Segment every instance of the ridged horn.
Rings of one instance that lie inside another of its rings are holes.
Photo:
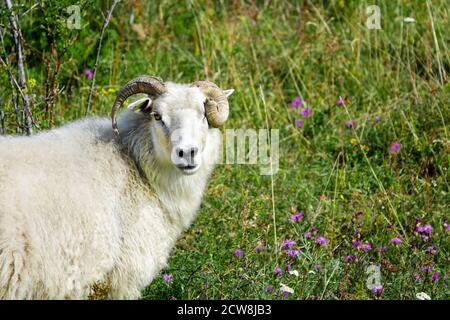
[[[207,98],[206,105],[206,116],[208,121],[211,126],[217,128],[224,124],[228,118],[229,114],[229,104],[226,96],[220,88],[215,84],[209,81],[197,81],[191,84],[197,87],[203,92]]]
[[[166,92],[166,88],[163,82],[160,78],[153,76],[142,75],[135,78],[131,80],[122,87],[119,91],[116,98],[112,108],[111,115],[113,132],[117,137],[119,134],[117,123],[117,115],[118,111],[128,97],[138,93],[145,93],[151,95],[152,97],[156,97]]]

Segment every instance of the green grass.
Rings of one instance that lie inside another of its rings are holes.
[[[108,115],[115,94],[104,92],[109,88],[116,88],[139,73],[154,74],[173,81],[184,82],[207,78],[226,88],[236,89],[231,99],[231,116],[225,128],[275,128],[280,130],[280,169],[274,176],[261,176],[257,165],[219,165],[214,172],[197,219],[179,241],[170,258],[169,265],[144,292],[144,299],[369,299],[376,298],[366,285],[366,269],[371,265],[381,265],[382,299],[415,299],[416,293],[425,292],[434,299],[449,299],[450,250],[449,231],[444,228],[445,219],[450,219],[448,177],[450,141],[448,136],[450,85],[448,81],[450,15],[445,1],[395,1],[375,2],[382,8],[381,30],[367,30],[365,8],[372,2],[360,1],[274,1],[270,4],[235,1],[187,1],[182,6],[176,1],[151,2],[136,0],[133,6],[121,3],[108,29],[102,52],[92,115]],[[70,86],[74,93],[70,97],[66,91],[57,97],[55,120],[57,126],[83,116],[89,81],[83,77],[83,69],[93,65],[101,19],[97,9],[89,13],[89,24],[69,52],[69,57],[62,67],[60,85]],[[314,111],[299,130],[293,122],[301,117],[298,109],[290,108],[290,101],[299,95]],[[29,78],[34,77],[39,84],[29,90],[42,95],[45,73],[38,63],[29,66]],[[295,239],[302,255],[290,262],[280,246],[285,239]],[[414,230],[416,217],[435,228],[426,243]],[[314,226],[330,241],[326,246],[320,246],[302,236]],[[356,249],[352,243],[359,228],[362,242],[369,242],[374,249],[366,252]],[[300,273],[298,277],[285,273],[275,277],[274,268],[289,263]],[[45,111],[37,105],[33,110],[36,121],[43,128],[49,127]],[[148,35],[140,41],[130,23],[130,13]],[[287,297],[279,294],[280,281],[296,291]],[[300,222],[290,223],[290,213],[303,211],[306,217]],[[12,132],[15,128],[10,105],[6,105],[8,129]],[[396,140],[403,146],[398,154],[389,153],[389,147]],[[164,273],[173,274],[173,281],[168,284],[161,279]],[[404,242],[399,245],[390,244],[390,239],[399,236]],[[244,256],[238,259],[233,253],[236,248],[244,249]],[[405,24],[402,17],[413,16],[417,23]],[[424,265],[434,265],[427,275],[419,270]],[[425,252],[429,245],[437,246],[436,254]],[[339,96],[345,97],[345,106],[335,105]],[[346,128],[345,123],[351,119],[356,125],[351,129]],[[255,252],[258,242],[266,247],[265,251]],[[356,259],[349,264],[343,260],[348,254]],[[264,292],[267,285],[274,285],[273,293]],[[378,253],[377,247],[388,246],[387,252]],[[439,272],[439,281],[432,281],[433,272]],[[413,273],[420,273],[421,280],[414,281]],[[4,84],[8,80],[2,70]]]

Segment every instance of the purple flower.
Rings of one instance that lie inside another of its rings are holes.
[[[318,228],[314,226],[311,228],[311,231],[314,235],[318,230]]]
[[[286,264],[285,267],[285,271],[288,272],[292,270],[292,268],[290,264]]]
[[[313,109],[308,107],[306,108],[301,109],[300,114],[305,117],[309,117],[312,114],[313,110]]]
[[[432,266],[430,265],[426,266],[424,266],[420,268],[421,272],[426,273],[428,273],[432,268]]]
[[[355,240],[351,242],[353,243],[353,245],[357,248],[359,248],[361,245],[360,241]]]
[[[387,229],[390,230],[392,229],[392,224],[388,224]]]
[[[416,249],[418,245],[417,244],[416,242],[412,242],[410,245],[411,250],[412,249]]]
[[[418,282],[419,280],[420,282],[420,278],[421,278],[419,274],[416,272],[413,274],[414,281]]]
[[[289,251],[288,249],[286,253],[288,257],[292,257],[295,258],[299,257],[300,253],[299,250],[294,250],[290,249]]]
[[[433,227],[429,224],[426,225],[418,228],[420,233],[424,233],[428,234],[428,235],[432,233],[433,229]]]
[[[271,285],[267,285],[264,290],[266,291],[264,292],[271,293],[272,293],[274,289],[275,288]]]
[[[337,101],[337,105],[340,106],[344,104],[344,99],[341,97],[339,97]]]
[[[264,251],[266,249],[264,245],[260,244],[258,244],[255,248],[256,251]]]
[[[398,244],[402,243],[402,240],[400,238],[396,237],[393,238],[389,241],[394,244]]]
[[[372,246],[368,243],[361,245],[360,248],[361,250],[368,251],[372,250]]]
[[[242,249],[238,248],[234,250],[234,254],[235,256],[240,258],[241,257],[242,257],[244,253]]]
[[[438,272],[434,272],[432,277],[433,281],[436,281],[434,282],[438,281],[439,277],[439,276]]]
[[[429,237],[425,235],[422,235],[422,238],[425,242],[429,240]]]
[[[301,120],[297,120],[295,121],[295,125],[297,128],[301,128],[303,125],[303,121]]]
[[[87,68],[84,70],[84,74],[87,79],[91,80],[93,77],[93,71],[91,69]]]
[[[384,290],[384,287],[381,285],[377,285],[372,289],[374,293],[378,298],[383,292]]]
[[[312,233],[311,232],[307,232],[304,234],[305,238],[310,239],[312,237]]]
[[[389,148],[390,152],[394,153],[398,153],[399,152],[401,148],[401,144],[398,142],[394,142],[394,144],[393,142]]]
[[[282,295],[286,297],[289,296],[289,292],[285,290],[281,290]]]
[[[302,212],[298,213],[296,213],[292,215],[291,214],[290,220],[293,222],[302,220],[304,217],[304,213]]]
[[[318,236],[316,239],[316,243],[320,245],[324,245],[328,244],[329,240],[322,236]]]
[[[172,282],[173,278],[174,277],[170,274],[164,274],[163,277],[164,282],[168,283]]]
[[[345,126],[350,129],[354,127],[354,122],[351,120],[350,120],[346,122]]]
[[[445,220],[443,225],[446,230],[450,230],[450,224],[448,224],[447,220]]]
[[[276,267],[274,271],[275,276],[276,275],[280,275],[282,273],[282,269],[280,267]]]
[[[314,267],[314,268],[316,271],[320,271],[322,268],[320,264],[316,264]]]
[[[290,239],[286,239],[283,243],[281,247],[283,249],[287,249],[295,245],[296,245],[296,241]]]
[[[382,121],[382,118],[379,116],[378,115],[375,119],[375,123],[376,122],[378,123]]]
[[[291,107],[294,108],[296,108],[303,104],[303,99],[302,101],[301,97],[297,97],[293,99],[291,103]]]
[[[421,217],[416,217],[415,220],[415,224],[416,226],[422,222],[422,221]]]
[[[348,263],[349,263],[353,261],[354,260],[354,256],[350,255],[346,256],[345,255],[344,260]]]
[[[384,252],[388,250],[388,247],[386,246],[381,246],[378,248],[378,252]]]
[[[426,250],[426,251],[430,253],[434,253],[438,250],[437,249],[436,247],[432,245],[433,246],[428,246]]]

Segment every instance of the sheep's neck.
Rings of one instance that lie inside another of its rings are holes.
[[[191,176],[185,176],[181,175],[177,172],[172,172],[168,170],[161,171],[156,175],[152,172],[147,174],[151,186],[166,212],[168,221],[174,224],[178,224],[181,229],[187,228],[191,223],[200,206],[207,179],[212,168],[205,167],[200,169],[197,173]]]

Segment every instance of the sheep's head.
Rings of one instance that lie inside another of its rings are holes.
[[[112,124],[115,135],[119,135],[117,123],[117,112],[127,98],[138,93],[144,93],[149,96],[134,103],[138,110],[147,116],[155,157],[161,162],[173,165],[185,174],[194,174],[202,164],[202,153],[205,147],[210,127],[217,128],[226,122],[229,112],[228,98],[234,90],[222,90],[212,82],[206,81],[197,81],[189,85],[181,85],[170,83],[165,83],[159,78],[148,76],[140,76],[127,83],[119,92],[112,109]]]

